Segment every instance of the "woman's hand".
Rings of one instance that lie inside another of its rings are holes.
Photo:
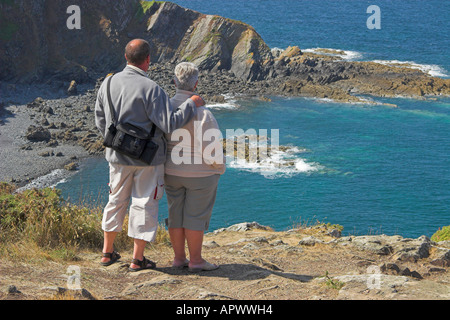
[[[196,95],[195,95],[190,98],[191,99],[192,99],[196,105],[196,107],[201,107],[205,105],[205,101],[200,96]]]

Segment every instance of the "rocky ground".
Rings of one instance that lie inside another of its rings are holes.
[[[134,300],[446,300],[450,299],[450,243],[446,242],[434,243],[424,236],[414,239],[382,235],[341,237],[339,230],[324,226],[306,227],[280,232],[275,232],[256,223],[243,223],[207,234],[204,241],[203,251],[205,259],[221,265],[219,269],[210,272],[190,273],[187,269],[179,270],[171,267],[172,250],[169,244],[159,244],[147,248],[146,255],[157,262],[157,269],[130,273],[128,267],[131,260],[131,252],[121,252],[122,257],[118,263],[105,268],[99,265],[99,253],[85,252],[78,255],[78,260],[63,264],[50,261],[37,263],[10,261],[0,258],[0,299],[13,300],[63,299]],[[69,291],[68,283],[75,285],[75,278],[67,279],[79,267],[79,287]]]

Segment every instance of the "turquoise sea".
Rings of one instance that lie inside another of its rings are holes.
[[[218,195],[210,226],[210,231],[244,221],[255,221],[278,230],[286,230],[300,223],[320,221],[344,225],[344,234],[399,234],[406,237],[430,236],[440,227],[450,224],[450,98],[427,100],[373,98],[376,102],[396,104],[398,108],[381,105],[342,104],[318,99],[271,97],[272,101],[234,99],[225,105],[210,106],[224,134],[227,129],[269,129],[279,129],[280,144],[292,147],[282,155],[296,164],[290,167],[243,165],[229,162],[226,174],[220,180]],[[175,0],[179,5],[208,14],[215,14],[243,21],[253,26],[271,48],[284,48],[295,44],[303,50],[328,48],[344,50],[346,60],[408,61],[436,76],[447,77],[450,73],[450,24],[448,20],[450,1],[388,1],[278,0],[229,0],[225,1],[203,0]],[[102,206],[107,202],[108,165],[104,159],[92,159],[84,163],[78,173],[57,185],[71,201],[93,201]],[[381,10],[381,30],[369,30],[365,22],[370,15],[366,11],[370,5],[378,5]],[[160,203],[160,221],[167,217],[166,197]]]

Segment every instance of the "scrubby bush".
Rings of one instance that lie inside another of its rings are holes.
[[[441,241],[450,240],[450,226],[446,226],[444,227],[439,229],[431,238],[432,241],[437,242]]]
[[[1,237],[3,241],[26,239],[34,242],[40,246],[56,247],[62,244],[74,244],[84,247],[99,246],[102,242],[102,233],[99,227],[101,218],[95,210],[92,211],[85,207],[76,206],[65,203],[61,197],[61,191],[48,188],[40,190],[35,189],[22,192],[24,193],[15,194],[4,192],[0,193],[0,224],[2,231]],[[3,186],[2,191],[11,191],[11,187]]]
[[[29,243],[30,246],[59,251],[73,248],[101,250],[103,246],[103,232],[101,228],[102,208],[92,208],[82,205],[74,205],[66,202],[61,196],[61,190],[47,188],[39,190],[35,189],[25,191],[21,193],[14,193],[14,187],[5,183],[0,183],[0,244],[4,249],[7,244]],[[132,242],[126,235],[126,230],[116,238],[115,247],[125,250],[132,247]]]

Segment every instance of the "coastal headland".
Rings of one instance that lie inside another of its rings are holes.
[[[38,178],[47,174],[64,175],[76,169],[84,158],[104,156],[101,137],[94,123],[94,107],[98,88],[107,74],[120,71],[125,65],[123,51],[127,42],[134,38],[143,38],[150,42],[152,49],[149,76],[171,95],[175,92],[172,83],[173,70],[177,62],[191,61],[201,68],[201,79],[198,92],[209,103],[225,103],[228,97],[236,97],[267,100],[272,96],[291,96],[321,98],[343,103],[368,104],[378,105],[377,97],[404,97],[416,99],[430,99],[450,95],[450,80],[432,76],[410,65],[346,60],[342,51],[322,49],[307,53],[294,45],[283,50],[269,48],[254,28],[242,22],[189,10],[172,3],[158,1],[118,0],[114,2],[79,0],[82,16],[81,30],[71,30],[66,27],[68,1],[0,1],[1,32],[0,40],[0,180],[20,186],[40,187]],[[29,261],[18,263],[13,259],[2,259],[0,266],[0,299],[36,299],[65,295],[67,278],[61,275],[73,264],[79,265],[82,273],[82,289],[71,291],[80,299],[369,299],[450,299],[449,275],[450,247],[447,241],[436,243],[425,237],[414,239],[383,235],[342,237],[339,231],[323,226],[293,229],[285,232],[275,232],[256,223],[245,223],[208,234],[205,240],[205,257],[222,265],[220,269],[209,274],[194,275],[170,268],[171,248],[166,244],[155,244],[150,253],[159,263],[160,268],[133,275],[126,272],[129,255],[124,254],[123,261],[105,269],[98,266],[98,253],[88,252],[78,253],[76,262]]]
[[[94,124],[94,108],[97,90],[107,74],[120,71],[125,65],[123,49],[131,38],[143,38],[149,41],[152,49],[149,76],[166,90],[169,95],[174,94],[173,69],[177,62],[189,61],[198,65],[201,71],[201,80],[197,91],[209,103],[224,103],[228,97],[254,98],[268,100],[270,96],[299,96],[320,98],[343,103],[382,104],[376,101],[376,97],[405,97],[419,99],[429,99],[450,95],[450,80],[431,76],[411,65],[353,61],[346,61],[344,51],[325,49],[304,52],[294,45],[283,50],[269,48],[254,28],[242,22],[214,15],[206,15],[169,2],[126,0],[115,1],[113,6],[104,2],[80,1],[82,25],[80,30],[67,29],[66,2],[20,1],[0,3],[8,33],[0,35],[0,137],[2,144],[0,167],[0,181],[13,182],[22,186],[41,176],[65,167],[74,169],[79,160],[91,156],[101,156],[104,151],[99,133]]]

